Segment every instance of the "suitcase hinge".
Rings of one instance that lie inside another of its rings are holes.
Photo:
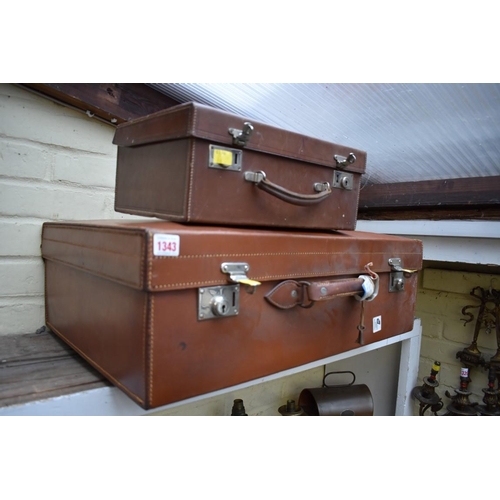
[[[254,129],[253,125],[249,122],[245,122],[242,130],[231,128],[228,129],[229,134],[233,137],[233,144],[235,145],[245,147]]]
[[[389,292],[397,292],[404,291],[405,282],[405,278],[409,277],[413,274],[417,272],[417,270],[410,270],[402,268],[402,258],[389,258],[388,263],[391,268],[390,278],[389,283]]]

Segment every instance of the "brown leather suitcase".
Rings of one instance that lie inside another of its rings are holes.
[[[47,325],[110,380],[144,408],[152,408],[253,380],[412,330],[418,280],[414,272],[422,267],[422,245],[418,240],[360,232],[293,232],[182,225],[170,222],[92,221],[64,223],[44,223],[41,251],[45,262]]]
[[[332,229],[354,230],[356,224],[361,176],[365,171],[366,152],[298,134],[195,103],[187,103],[117,126],[113,142],[118,146],[115,192],[115,211],[155,217],[184,223],[283,228]]]

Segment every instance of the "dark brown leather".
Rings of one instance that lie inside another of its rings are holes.
[[[153,408],[262,377],[356,348],[362,306],[354,297],[344,296],[328,301],[316,301],[313,308],[295,307],[285,310],[272,306],[265,297],[280,283],[287,280],[306,281],[312,284],[355,278],[366,273],[364,266],[371,261],[380,281],[379,294],[372,302],[364,302],[364,343],[368,344],[411,330],[416,298],[417,272],[408,278],[403,292],[389,293],[389,257],[400,257],[404,268],[421,269],[422,245],[418,240],[360,232],[318,233],[201,227],[158,221],[116,221],[44,223],[42,242],[42,254],[46,264],[46,319],[48,326],[110,380],[145,408]],[[200,321],[197,314],[199,288],[232,283],[229,276],[220,270],[223,262],[246,262],[250,266],[247,277],[263,282],[251,294],[241,285],[239,315]],[[179,235],[179,255],[175,257],[155,257],[153,250],[154,234]],[[373,317],[382,317],[382,331],[372,332]]]
[[[356,157],[356,161],[341,168],[345,171],[364,174],[366,166],[366,152],[279,128],[195,102],[187,102],[156,113],[120,124],[116,129],[113,143],[119,146],[134,146],[174,140],[187,137],[193,137],[233,147],[232,136],[228,133],[229,128],[242,129],[245,122],[251,122],[255,128],[247,144],[242,149],[262,152],[335,168],[334,155],[347,156],[352,152]]]
[[[225,226],[354,230],[356,224],[361,176],[365,172],[366,152],[309,137],[256,122],[254,131],[246,147],[233,146],[229,128],[241,128],[247,119],[191,102],[120,125],[116,130],[114,142],[118,147],[115,193],[115,211],[156,217],[173,221],[195,224],[215,224]],[[314,191],[315,183],[334,185],[334,171],[341,170],[353,174],[353,190],[334,188],[329,196],[320,203],[305,206],[288,203],[295,195],[284,201],[263,191],[244,179],[245,172],[263,171],[281,188],[281,192],[301,193],[303,199],[316,201],[324,196]],[[240,171],[209,168],[209,149],[211,145],[233,148],[241,152],[242,167]],[[354,163],[338,169],[334,155],[346,156],[353,151],[357,159]]]

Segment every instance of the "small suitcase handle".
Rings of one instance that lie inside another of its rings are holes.
[[[254,172],[248,171],[244,173],[244,179],[249,182],[254,182],[257,187],[283,201],[294,205],[305,206],[316,204],[326,199],[332,192],[330,184],[327,182],[315,183],[313,185],[314,190],[319,191],[317,194],[303,194],[291,191],[268,180],[264,171],[260,171]]]

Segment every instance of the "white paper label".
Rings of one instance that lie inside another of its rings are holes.
[[[376,333],[382,330],[382,317],[380,316],[378,316],[373,318],[373,333]]]
[[[153,241],[153,254],[156,256],[179,256],[180,240],[179,235],[161,234],[154,234]]]

